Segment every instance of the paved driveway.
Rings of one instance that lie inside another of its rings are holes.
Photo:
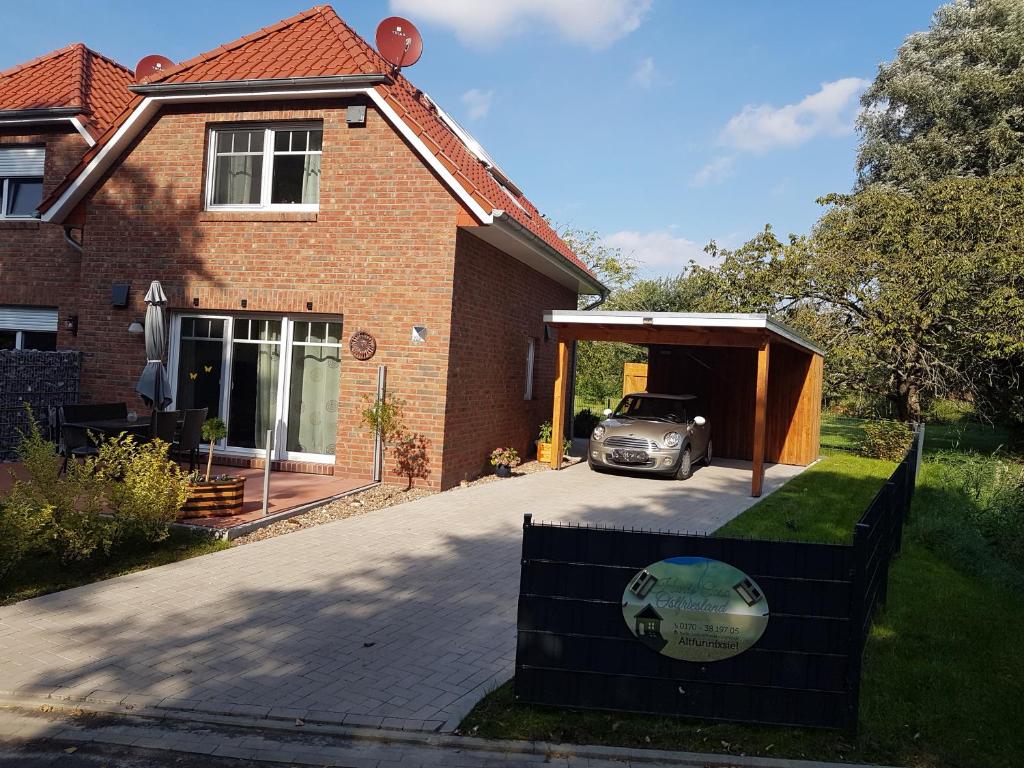
[[[249,545],[0,608],[0,691],[51,693],[140,707],[155,706],[412,729],[451,730],[488,690],[512,677],[522,518],[529,511],[539,520],[574,521],[710,532],[749,506],[749,464],[723,461],[682,482],[595,474],[582,466],[466,488]],[[766,492],[772,491],[801,469],[777,465],[767,471]]]

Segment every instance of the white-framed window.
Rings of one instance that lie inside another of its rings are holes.
[[[318,211],[323,129],[321,124],[240,125],[210,129],[208,168],[206,188],[206,207],[210,210],[265,210]]]
[[[273,458],[320,463],[334,463],[338,423],[343,318],[322,316],[181,314],[171,317],[170,371],[174,385],[174,408],[207,408],[208,416],[220,416],[227,424],[227,438],[220,444],[228,455],[263,456],[268,429],[273,434]]]
[[[533,337],[527,337],[525,390],[524,393],[524,400],[533,400],[533,389],[536,347],[537,339]]]
[[[50,308],[0,306],[0,350],[26,349],[44,351],[52,351],[57,349],[57,310]]]
[[[37,210],[42,201],[45,154],[45,147],[0,146],[0,219],[31,219],[39,217]]]

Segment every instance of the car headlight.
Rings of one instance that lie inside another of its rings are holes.
[[[598,441],[602,441],[605,435],[605,428],[599,424],[593,431],[592,435],[592,439]]]
[[[675,448],[680,445],[682,438],[678,432],[670,432],[664,435],[664,445],[669,448]]]

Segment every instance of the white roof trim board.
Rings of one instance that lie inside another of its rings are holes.
[[[544,315],[545,323],[573,325],[603,325],[674,328],[761,329],[769,331],[815,354],[824,355],[822,349],[799,334],[794,330],[762,313],[747,314],[737,313],[696,313],[552,310]]]

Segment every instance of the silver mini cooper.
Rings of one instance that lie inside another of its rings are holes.
[[[591,433],[588,450],[588,463],[593,470],[623,470],[673,476],[682,481],[691,475],[694,462],[701,461],[710,465],[712,454],[709,423],[699,413],[697,397],[693,395],[663,395],[643,392],[625,396],[614,411],[605,410],[605,417]]]

